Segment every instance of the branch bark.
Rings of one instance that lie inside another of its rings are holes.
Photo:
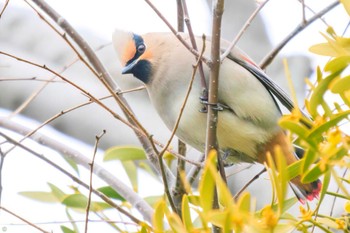
[[[217,132],[218,116],[217,108],[216,108],[218,101],[219,74],[220,68],[220,51],[221,29],[221,22],[224,9],[224,0],[216,0],[213,4],[213,26],[212,31],[211,54],[211,61],[209,83],[208,107],[207,120],[206,147],[205,153],[207,158],[210,152],[210,151],[214,150],[218,152]],[[219,170],[222,177],[226,181],[225,173],[221,161],[221,157],[217,152],[217,158],[219,166]],[[214,191],[213,208],[217,209],[219,208],[219,204],[217,192],[215,186]],[[217,233],[222,232],[220,228],[214,225],[211,232]]]
[[[79,47],[83,52],[86,57],[98,74],[98,77],[115,98],[131,125],[142,129],[140,130],[145,131],[141,125],[136,119],[129,105],[126,100],[122,95],[118,96],[114,93],[120,92],[120,89],[114,81],[111,75],[105,68],[93,50],[89,45],[71,25],[49,5],[43,0],[31,0],[35,4],[51,18],[58,26],[68,34]],[[143,147],[149,160],[154,167],[159,171],[158,160],[151,141],[150,136],[146,136],[142,134],[136,130],[134,130],[135,133]],[[174,184],[174,177],[168,168],[166,171],[169,180],[171,180]]]
[[[95,174],[109,185],[116,190],[136,209],[141,213],[145,220],[151,222],[153,214],[153,208],[146,202],[136,193],[115,176],[101,166],[95,163],[94,168],[94,174]],[[90,169],[91,160],[83,155],[78,151],[52,138],[38,132],[34,135],[30,136],[31,139],[58,152],[67,158],[72,160],[76,163],[82,166],[87,169]],[[0,126],[7,129],[17,133],[21,135],[25,135],[29,134],[32,130],[20,124],[14,122],[4,117],[0,117]]]

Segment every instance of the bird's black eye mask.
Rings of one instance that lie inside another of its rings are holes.
[[[128,61],[126,65],[130,64],[137,59],[144,53],[146,49],[146,44],[145,46],[144,41],[142,37],[136,34],[133,34],[133,39],[135,43],[135,47],[136,51],[134,56]]]

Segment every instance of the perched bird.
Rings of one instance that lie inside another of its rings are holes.
[[[276,155],[274,148],[278,145],[284,154],[288,165],[298,160],[296,153],[285,133],[278,125],[278,121],[282,114],[273,96],[284,101],[288,108],[293,108],[293,104],[280,88],[275,84],[244,54],[239,49],[234,48],[225,60],[220,64],[218,104],[224,107],[218,113],[217,138],[221,154],[226,165],[230,165],[237,162],[262,163],[267,161],[267,152],[269,152],[274,160]],[[131,74],[144,83],[152,103],[167,127],[172,130],[174,126],[187,91],[192,75],[195,58],[172,33],[149,33],[141,36],[130,32],[116,30],[113,36],[113,43],[123,67],[122,74]],[[203,106],[200,100],[202,89],[199,74],[196,74],[195,80],[176,133],[177,137],[196,149],[203,152],[205,148],[206,134],[206,123],[207,115],[200,110]],[[311,200],[318,197],[321,187],[320,180],[305,184],[301,182],[300,176],[291,180],[293,190],[300,201]],[[200,49],[203,44],[203,39],[198,37],[195,42]],[[204,65],[204,73],[207,80],[209,75],[209,68]],[[190,37],[186,34],[181,35],[190,44]],[[227,41],[222,40],[220,44],[224,47],[228,45]],[[210,56],[210,49],[206,49],[204,56]],[[210,39],[205,43],[210,46]]]

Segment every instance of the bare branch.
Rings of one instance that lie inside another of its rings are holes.
[[[213,7],[213,26],[212,30],[211,53],[211,57],[212,65],[210,68],[209,84],[208,107],[206,131],[206,143],[205,154],[207,158],[211,150],[215,150],[217,153],[217,157],[219,168],[220,174],[223,180],[226,181],[225,173],[221,157],[218,153],[219,153],[219,148],[217,140],[217,135],[218,113],[215,107],[217,105],[218,101],[219,74],[220,68],[220,56],[221,26],[221,22],[224,9],[224,0],[215,0]],[[213,205],[214,210],[219,208],[219,202],[216,187],[211,191],[214,192]],[[221,232],[220,228],[214,225],[211,232],[216,233]]]
[[[273,60],[278,53],[282,50],[285,45],[299,33],[302,31],[316,20],[320,18],[331,10],[339,4],[340,2],[337,0],[316,14],[304,23],[299,24],[288,36],[277,45],[275,49],[271,51],[268,55],[264,57],[260,64],[261,69],[265,69]]]
[[[1,206],[3,186],[2,185],[2,180],[3,176],[2,175],[4,162],[6,154],[4,153],[3,152],[0,146],[0,206]]]
[[[2,206],[0,206],[0,210],[2,210],[15,217],[18,219],[19,219],[32,227],[35,228],[41,232],[46,233],[50,233],[50,232],[45,230],[34,224],[22,217],[18,215],[13,212]]]
[[[189,96],[192,89],[193,82],[198,68],[201,61],[201,57],[203,54],[205,50],[205,38],[203,38],[203,45],[201,53],[199,57],[198,58],[197,62],[193,68],[192,74],[185,97],[181,106],[180,111],[177,118],[173,129],[170,137],[160,153],[159,154],[159,163],[163,163],[162,158],[165,152],[168,148],[172,140],[175,135],[176,130],[177,130],[184,110]],[[162,170],[162,174],[163,182],[165,186],[165,191],[167,195],[172,208],[174,212],[177,212],[177,209],[172,199],[170,191],[168,186],[165,174],[164,175]]]
[[[266,0],[259,5],[259,6],[252,14],[248,19],[237,35],[225,51],[221,56],[220,59],[222,63],[223,61],[231,51],[237,43],[241,37],[245,32],[258,13],[259,13],[269,0]]]
[[[160,18],[168,27],[171,31],[179,40],[190,52],[198,58],[200,55],[198,51],[190,46],[175,29],[170,23],[162,14],[153,4],[150,0],[145,0],[145,1],[155,12]],[[200,59],[210,67],[211,65],[211,61],[207,58],[202,56],[202,59]]]
[[[217,139],[217,133],[218,115],[217,111],[216,106],[218,102],[218,96],[220,64],[220,56],[221,26],[221,22],[224,9],[224,0],[217,0],[213,6],[213,23],[212,34],[211,51],[211,55],[212,65],[210,71],[208,104],[209,104],[207,119],[206,145],[205,151],[205,155],[208,156],[209,152],[214,148],[218,153],[219,149]],[[218,157],[219,170],[223,180],[226,182],[225,170],[222,161],[221,156]]]
[[[94,173],[108,184],[114,189],[129,202],[130,202],[133,207],[138,210],[147,221],[151,222],[153,214],[153,208],[148,205],[140,196],[111,173],[98,164],[94,164]],[[57,151],[65,157],[72,160],[76,163],[82,166],[87,169],[90,169],[90,160],[78,151],[54,139],[39,132],[37,132],[35,136],[31,136],[30,138],[35,141],[42,145],[49,147],[54,150]],[[20,124],[14,122],[8,119],[9,118],[0,117],[0,126],[20,134],[23,135],[30,133],[32,130]],[[43,159],[41,155],[28,148],[0,132],[0,135],[13,143],[17,144],[20,147]],[[76,176],[71,175],[70,177],[76,182],[83,185],[85,183],[81,181],[77,178],[73,178]],[[60,167],[57,168],[55,163],[48,161],[49,164],[60,170]],[[100,196],[104,201],[109,202],[107,197],[106,201],[104,196]],[[112,202],[111,205],[116,208],[120,208]],[[59,170],[66,175],[70,175],[66,172]],[[88,185],[85,184],[85,187],[88,188]],[[125,210],[121,208],[122,210],[117,209],[120,211]]]
[[[9,0],[6,0],[5,4],[4,5],[4,6],[0,12],[0,18],[1,18],[7,7],[9,3]]]
[[[43,0],[32,0],[35,4],[49,16],[58,25],[68,34],[84,53],[88,60],[96,71],[98,75],[97,76],[99,79],[105,86],[112,95],[119,105],[126,116],[129,123],[126,123],[131,126],[146,152],[148,159],[154,167],[158,170],[157,164],[157,156],[155,155],[155,151],[153,151],[154,145],[148,133],[140,123],[139,123],[126,100],[122,95],[119,96],[114,93],[121,91],[120,89],[114,81],[109,72],[105,68],[90,46],[88,44],[72,26],[68,22]],[[167,171],[169,178],[173,177],[170,171]],[[65,33],[62,37],[65,38]]]
[[[197,51],[198,51],[198,48],[196,42],[195,36],[193,32],[189,15],[187,7],[186,0],[181,0],[182,5],[183,9],[185,22],[187,27],[191,42],[193,48]],[[207,100],[208,98],[208,89],[204,73],[202,61],[200,59],[198,65],[198,66],[201,82],[202,91],[200,99]],[[203,108],[201,111],[206,112],[207,110],[205,104]],[[201,53],[201,58],[203,55],[203,53]]]
[[[235,194],[234,198],[236,201],[243,192],[248,187],[256,180],[265,172],[266,172],[266,168],[265,168],[262,170],[257,174],[250,180]]]
[[[93,174],[95,159],[98,147],[99,142],[100,140],[106,132],[106,130],[102,130],[104,131],[99,135],[96,136],[96,140],[94,148],[93,155],[90,165],[90,174],[89,185],[89,189],[87,205],[86,209],[85,226],[85,231],[83,232],[87,233],[88,231],[89,214],[91,202],[91,198],[93,190],[93,186],[92,182],[93,178]]]

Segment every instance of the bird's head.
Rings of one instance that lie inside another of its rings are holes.
[[[129,32],[120,30],[116,30],[113,35],[113,44],[115,48],[123,67],[122,70],[122,74],[133,74],[137,78],[146,84],[149,81],[151,73],[151,64],[150,60],[152,55],[146,44],[142,36]]]

